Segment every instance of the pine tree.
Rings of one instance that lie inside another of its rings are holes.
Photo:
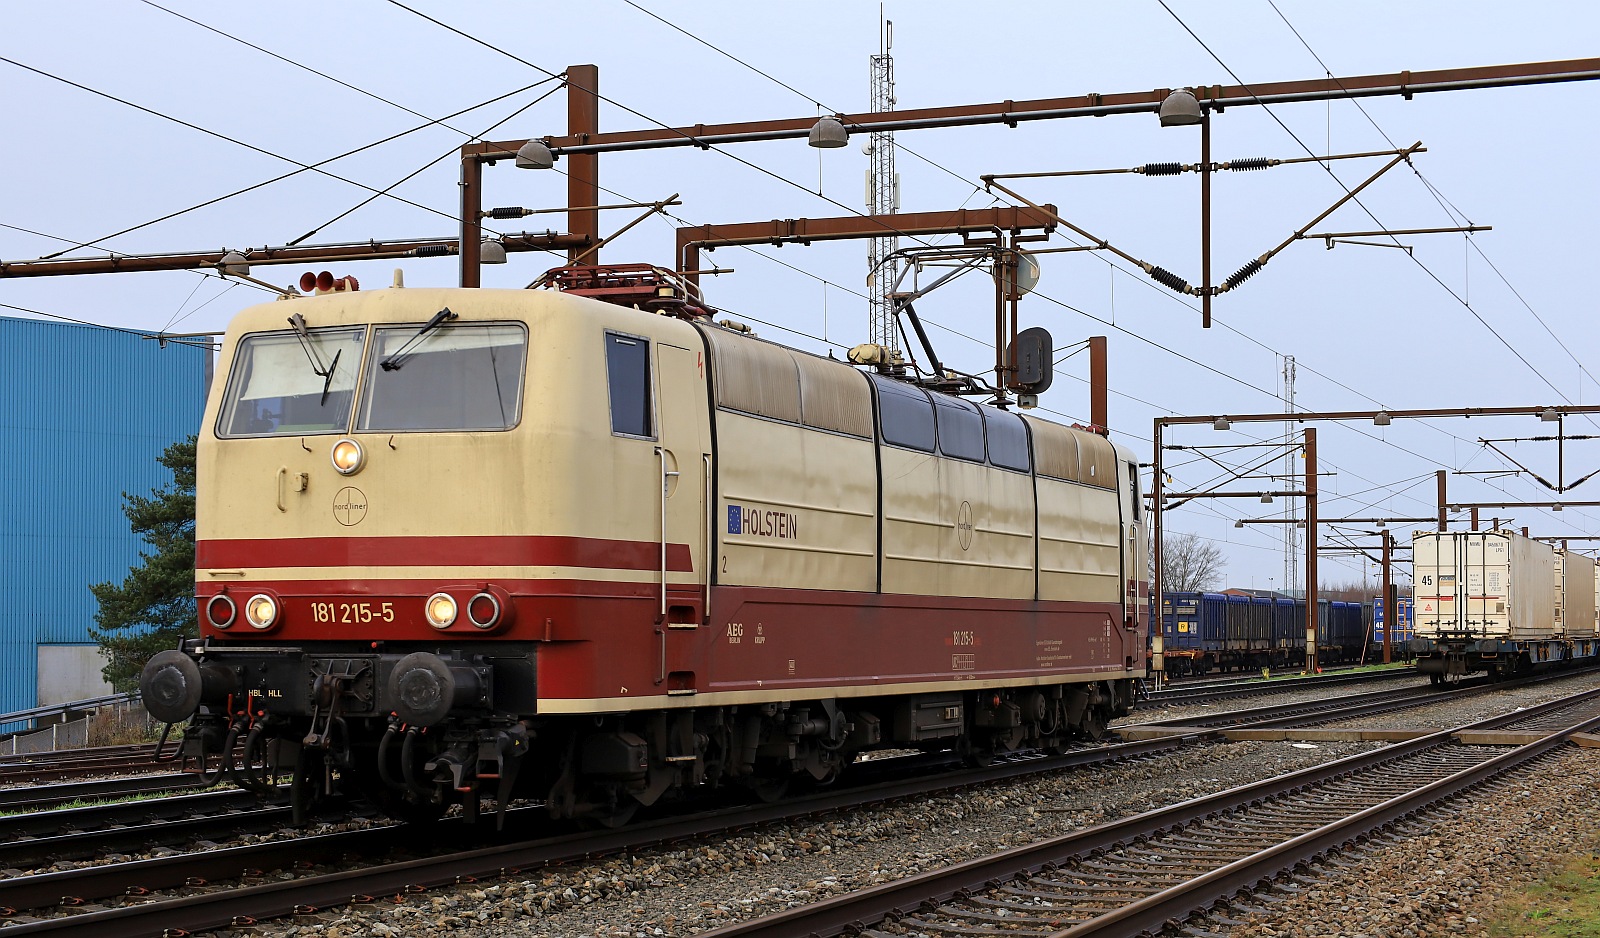
[[[107,661],[102,673],[118,692],[135,689],[145,662],[158,651],[176,647],[181,637],[197,637],[197,610],[194,596],[196,437],[168,445],[158,461],[173,473],[173,484],[156,489],[149,497],[124,493],[124,509],[133,530],[153,548],[150,552],[141,551],[141,563],[131,568],[122,583],[106,582],[89,586],[99,605],[95,618],[97,627],[90,630]]]

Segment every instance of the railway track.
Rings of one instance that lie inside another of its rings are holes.
[[[540,867],[744,828],[769,821],[851,810],[936,792],[991,784],[1035,774],[1166,754],[1208,739],[1221,739],[1219,727],[1241,725],[1237,717],[1210,727],[1174,728],[1162,738],[1053,756],[1024,752],[999,765],[931,781],[926,777],[953,760],[924,756],[864,764],[860,768],[903,776],[786,804],[728,809],[663,820],[603,834],[567,834],[551,837],[538,806],[508,813],[508,823],[519,843],[486,845],[463,852],[458,846],[475,833],[448,821],[438,826],[431,848],[415,828],[381,827],[202,851],[0,880],[0,909],[11,921],[6,932],[21,935],[74,927],[73,935],[177,934],[337,906],[372,896],[403,896],[473,879],[524,872]],[[1294,725],[1346,719],[1355,714],[1347,697],[1312,708],[1299,704],[1246,711],[1252,725]],[[1384,691],[1386,709],[1435,703],[1453,696],[1515,687],[1515,682],[1443,691],[1416,688],[1403,697]],[[116,909],[122,897],[148,897],[162,890],[212,889],[206,895],[178,895]],[[372,859],[406,850],[439,850],[439,856],[408,855],[372,866]],[[297,879],[261,883],[260,878],[268,870],[290,871]],[[353,856],[364,868],[325,873],[327,866],[349,865]],[[1375,706],[1369,695],[1355,695],[1357,709]],[[151,829],[181,834],[179,826],[157,824]],[[227,889],[217,884],[238,880]],[[185,835],[168,842],[194,839]]]
[[[1534,762],[1579,733],[1600,726],[1600,689],[1498,717],[946,868],[704,933],[707,938],[781,938],[854,934],[879,938],[932,935],[1052,935],[1067,938],[1152,934],[1410,816]],[[1563,724],[1558,730],[1533,730],[1534,741],[1512,747],[1475,744],[1486,732],[1540,720]]]
[[[773,821],[852,810],[938,791],[993,784],[1045,771],[1056,771],[1158,756],[1195,743],[1196,737],[1178,737],[1085,749],[1057,756],[1032,754],[949,777],[930,786],[926,771],[906,767],[906,778],[877,782],[780,804],[737,807],[643,823],[615,831],[548,836],[372,865],[371,858],[395,849],[426,849],[419,832],[403,827],[375,828],[47,873],[0,880],[0,911],[8,922],[3,932],[17,936],[68,931],[76,938],[178,935],[319,910],[382,896],[402,897],[477,879],[515,874],[551,865],[738,830]],[[508,812],[508,829],[513,837],[537,836],[542,809]],[[360,857],[363,867],[330,873],[306,872],[314,867],[338,862],[348,856]],[[433,839],[443,844],[467,836],[462,827],[445,821]],[[293,880],[261,882],[264,871],[292,869],[299,875]],[[161,889],[212,890],[151,900]],[[216,885],[240,877],[245,881],[224,890]],[[111,907],[129,897],[139,904]]]
[[[1330,673],[1272,680],[1259,679],[1216,681],[1198,685],[1187,682],[1149,693],[1141,702],[1150,706],[1176,706],[1214,701],[1294,692],[1312,688],[1330,687],[1406,680],[1421,681],[1421,676],[1411,668],[1394,668],[1385,670],[1344,673]]]
[[[1373,715],[1556,681],[1591,673],[1595,668],[1544,673],[1502,682],[1476,681],[1442,689],[1429,684],[1418,684],[1407,687],[1203,715],[1184,716],[1114,727],[1115,731],[1130,737],[1153,728],[1211,729],[1234,728],[1275,728],[1304,727]]]
[[[34,785],[0,788],[0,812],[38,811],[78,801],[98,801],[205,787],[197,775],[168,773],[159,775],[127,777],[50,785]]]
[[[90,748],[5,756],[0,757],[0,786],[96,775],[112,775],[159,772],[171,768],[171,764],[154,761],[155,748],[153,744]]]

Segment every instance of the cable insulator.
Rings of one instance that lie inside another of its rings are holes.
[[[1247,280],[1263,267],[1263,262],[1258,259],[1253,259],[1228,278],[1221,289],[1225,291],[1235,288]]]
[[[485,213],[486,217],[497,219],[516,219],[524,217],[528,213],[522,206],[508,206],[492,208]]]
[[[1177,292],[1186,294],[1193,293],[1193,288],[1179,276],[1158,266],[1151,266],[1147,271],[1150,277],[1157,282]]]
[[[1149,163],[1137,168],[1136,171],[1148,176],[1165,176],[1181,174],[1184,170],[1183,164],[1175,162],[1163,162],[1159,163]]]
[[[455,253],[454,245],[435,244],[433,245],[425,245],[417,248],[410,252],[414,257],[427,257],[446,256]]]
[[[1248,158],[1246,159],[1238,159],[1230,161],[1226,164],[1226,168],[1233,171],[1252,171],[1265,169],[1277,165],[1279,160],[1268,158]]]

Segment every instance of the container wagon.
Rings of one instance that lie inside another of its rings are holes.
[[[1557,553],[1551,546],[1506,530],[1457,532],[1416,532],[1413,537],[1413,579],[1415,594],[1415,635],[1410,644],[1420,672],[1428,674],[1434,683],[1454,682],[1469,673],[1483,671],[1499,679],[1558,662],[1594,657],[1597,645],[1592,628],[1585,637],[1568,635],[1558,619],[1558,597],[1565,591],[1557,568]],[[1589,566],[1575,560],[1571,563],[1572,611],[1586,622],[1593,622],[1594,590],[1589,588],[1586,601],[1576,581],[1595,582]]]

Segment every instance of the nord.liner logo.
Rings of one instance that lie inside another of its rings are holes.
[[[365,516],[368,507],[366,495],[359,489],[351,486],[346,486],[338,491],[334,498],[332,507],[335,518],[341,525],[350,526],[358,524]]]
[[[744,535],[790,539],[798,539],[798,516],[790,513],[778,512],[729,504],[727,508],[727,532],[732,535]]]
[[[969,550],[973,534],[972,508],[969,502],[963,501],[959,510],[956,528],[960,545],[963,551]]]

